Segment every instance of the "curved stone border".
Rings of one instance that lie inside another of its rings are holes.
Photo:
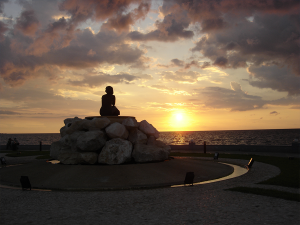
[[[239,166],[227,163],[218,162],[227,165],[228,165],[234,168],[234,172],[231,174],[227,176],[216,179],[201,182],[197,182],[192,185],[195,185],[205,184],[212,183],[222,181],[238,177],[242,175],[243,175],[248,172],[248,170]],[[172,185],[171,188],[178,187],[183,187],[186,185],[182,184],[180,185]]]
[[[225,177],[209,181],[194,183],[194,185],[205,184],[205,186],[213,189],[225,189],[238,186],[253,187],[268,189],[272,189],[282,191],[294,193],[300,193],[300,189],[294,188],[284,187],[272,185],[256,184],[258,183],[276,176],[280,174],[280,169],[277,167],[272,165],[259,162],[254,162],[254,163],[251,169],[245,173],[238,176],[231,177],[236,179],[229,179],[233,174]],[[246,170],[241,167],[245,165],[250,161],[246,160],[238,159],[219,158],[219,163],[229,164],[235,168],[240,168],[245,171]],[[27,161],[25,162],[27,163],[38,159],[32,158],[37,156],[26,157],[26,161],[18,158],[10,157],[7,157],[16,163]],[[213,158],[207,157],[173,157],[176,158],[197,158],[203,160],[213,160]],[[20,190],[23,188],[18,187],[8,186],[0,184],[0,188],[16,189]],[[52,191],[45,189],[31,189],[37,191]],[[177,185],[181,187],[185,185]],[[216,181],[222,181],[221,183]],[[17,166],[16,164],[13,166]]]

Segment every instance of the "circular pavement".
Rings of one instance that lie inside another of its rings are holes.
[[[73,165],[53,164],[38,160],[27,164],[19,165],[12,165],[0,169],[0,181],[2,185],[14,186],[21,187],[20,176],[28,176],[31,184],[32,188],[42,189],[63,190],[114,190],[131,189],[146,188],[165,187],[173,185],[183,184],[185,178],[186,172],[194,172],[195,176],[194,183],[217,179],[232,174],[234,170],[232,166],[227,165],[212,161],[189,158],[177,158],[161,162],[137,164],[111,165]]]

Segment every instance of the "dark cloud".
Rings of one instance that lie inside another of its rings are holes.
[[[142,75],[141,77],[125,73],[116,75],[111,75],[103,73],[98,74],[100,75],[89,76],[85,76],[84,79],[77,81],[79,80],[69,80],[69,83],[74,86],[87,87],[95,88],[96,87],[102,86],[105,84],[111,84],[124,83],[129,84],[133,82],[133,81],[145,79],[151,79],[151,76],[147,75]]]
[[[31,36],[33,36],[36,32],[39,26],[39,22],[35,15],[34,11],[32,10],[27,10],[22,12],[20,17],[18,18],[17,19],[15,26],[16,29],[20,30],[23,34]]]
[[[63,118],[82,115],[84,117],[86,113],[86,109],[91,109],[98,110],[101,104],[101,100],[99,97],[99,101],[87,100],[88,99],[81,100],[77,100],[66,97],[64,97],[55,91],[53,90],[49,90],[44,87],[36,87],[32,88],[15,88],[3,91],[0,96],[0,100],[5,100],[11,102],[15,104],[19,104],[18,112],[11,109],[5,109],[1,108],[2,111],[6,111],[11,112],[10,115],[18,115],[11,113],[19,113],[19,116],[27,114],[27,118],[29,116],[28,114],[37,114],[32,112],[32,110],[41,113],[45,112],[53,117],[62,116]],[[74,110],[75,114],[69,115],[65,114],[70,114],[70,110]],[[43,112],[40,112],[42,108]],[[32,116],[36,118],[36,115]],[[28,108],[30,110],[28,113]]]
[[[4,34],[8,29],[6,24],[1,21],[0,22],[0,42],[4,40],[5,37]]]
[[[217,19],[213,18],[215,19],[207,19],[203,20],[201,24],[202,30],[204,32],[208,32],[212,30],[218,30],[226,27],[227,26],[228,26],[224,20],[220,18],[215,18]]]
[[[195,90],[197,92],[201,94],[201,99],[200,101],[204,103],[206,107],[215,108],[222,108],[229,109],[232,111],[243,111],[252,110],[256,109],[261,108],[268,102],[262,100],[262,98],[258,96],[249,95],[240,88],[238,88],[238,85],[234,84],[237,89],[233,90],[228,89],[219,87],[207,87],[203,89],[199,89]]]
[[[62,16],[64,13],[59,10],[58,5],[61,0],[50,0],[52,1],[46,0],[17,0],[15,1],[22,5],[23,11],[34,11],[34,14],[39,22],[41,28],[43,28],[54,21],[55,20]]]
[[[139,0],[121,0],[103,1],[89,0],[85,1],[81,0],[52,1],[40,0],[34,0],[30,1],[22,0],[23,11],[12,28],[9,31],[3,22],[0,23],[0,66],[0,75],[6,83],[12,86],[22,85],[27,80],[40,76],[42,72],[50,68],[59,71],[67,66],[68,68],[85,69],[92,68],[103,63],[123,65],[128,65],[134,67],[145,68],[144,62],[150,59],[143,56],[145,52],[137,47],[133,47],[126,42],[126,34],[120,33],[120,31],[125,31],[135,22],[140,19],[144,19],[150,8],[150,2]],[[88,19],[97,20],[108,20],[103,25],[100,31],[96,34],[90,29],[81,30],[77,27]],[[57,75],[47,75],[49,78],[54,79]],[[72,17],[63,18],[69,15]],[[2,34],[6,32],[6,37]]]
[[[282,65],[287,64],[293,69],[294,73],[298,75],[300,74],[299,63],[297,63],[300,48],[298,44],[300,37],[300,31],[296,24],[290,20],[290,16],[262,15],[255,15],[253,22],[250,22],[245,19],[235,23],[237,24],[227,29],[213,32],[201,38],[201,39],[191,51],[199,51],[206,57],[210,58],[217,65],[235,68],[242,67],[247,67],[247,63],[253,63],[256,65],[260,65],[267,62],[276,65]]]
[[[221,56],[217,58],[213,64],[214,65],[221,67],[226,68],[227,62],[228,64],[228,59],[222,56]]]
[[[299,95],[300,93],[300,77],[296,77],[287,67],[278,68],[277,66],[271,65],[269,66],[262,66],[258,67],[254,66],[250,66],[248,69],[249,74],[250,72],[250,77],[249,82],[252,86],[260,88],[270,88],[274,90],[276,90],[280,92],[286,92],[290,95]]]
[[[184,61],[180,60],[175,58],[176,59],[172,59],[171,62],[175,65],[181,67],[185,66],[184,65]]]
[[[138,31],[133,31],[128,34],[128,36],[131,40],[136,41],[155,41],[172,42],[176,41],[180,39],[188,39],[193,37],[194,36],[194,32],[189,30],[185,30],[189,27],[190,21],[188,17],[186,12],[178,11],[179,12],[169,14],[164,17],[163,21],[157,21],[156,20],[155,25],[157,29],[153,30],[148,33],[144,34]]]
[[[244,91],[239,83],[235,82],[230,82],[231,89],[224,88],[218,87],[206,87],[202,89],[194,89],[195,92],[198,93],[199,99],[197,100],[207,107],[212,108],[216,108],[229,109],[232,111],[245,111],[259,109],[264,107],[268,105],[289,106],[293,109],[300,109],[300,96],[286,96],[288,97],[272,100],[264,100],[259,96],[251,95]],[[277,115],[280,113],[274,111],[269,114],[273,115]],[[193,101],[196,99],[191,99],[189,100]]]
[[[148,12],[150,7],[147,1],[137,0],[112,0],[108,1],[88,0],[64,0],[60,5],[60,10],[66,12],[71,16],[71,20],[76,23],[86,21],[87,19],[100,20],[105,20],[108,18],[113,17],[117,14],[120,20],[122,14],[124,14],[132,4],[139,4],[138,8],[132,12],[133,15],[128,14],[129,17],[140,18],[144,16],[143,14]]]
[[[180,9],[182,14],[187,13],[189,25],[194,24],[200,24],[201,29],[200,32],[205,33],[202,37],[191,50],[194,52],[199,52],[205,57],[209,58],[212,64],[224,68],[236,68],[254,66],[259,67],[265,65],[273,65],[280,70],[285,66],[291,69],[291,76],[286,73],[279,75],[260,77],[260,80],[252,81],[251,84],[258,87],[269,87],[275,90],[283,91],[287,90],[289,94],[298,94],[299,90],[296,85],[291,83],[293,79],[292,76],[300,76],[299,54],[300,50],[300,2],[297,0],[273,0],[267,1],[253,0],[249,1],[231,0],[192,1],[186,0],[164,0],[161,10],[165,18],[169,15],[176,12]],[[191,62],[194,64],[187,64],[186,67],[193,66],[200,67],[197,63]],[[291,90],[286,89],[291,85]],[[271,73],[273,69],[268,67]]]
[[[20,113],[18,113],[13,111],[1,110],[0,109],[0,114],[5,115],[16,115]]]
[[[299,108],[300,106],[300,97],[298,96],[288,96],[286,97],[270,101],[268,103],[272,105],[289,106],[290,104],[291,108]]]
[[[142,3],[138,6],[139,7],[133,10],[133,11],[126,14],[118,13],[114,16],[108,19],[108,21],[102,26],[108,29],[115,29],[120,32],[123,31],[129,31],[130,27],[130,25],[132,25],[138,20],[142,18],[143,20],[148,12],[149,12],[150,8],[150,4],[146,3]]]
[[[74,68],[78,69],[91,68],[97,66],[102,63],[117,64],[130,64],[128,65],[136,64],[140,66],[144,64],[142,56],[145,53],[141,50],[124,43],[125,39],[124,35],[120,35],[114,31],[104,30],[94,35],[90,29],[78,30],[74,33],[70,30],[70,35],[68,35],[69,30],[64,28],[69,27],[64,18],[59,21],[52,23],[40,37],[34,40],[31,39],[27,40],[22,36],[18,37],[8,38],[4,42],[0,42],[0,68],[1,76],[6,82],[12,86],[17,86],[22,84],[28,79],[38,76],[41,69],[53,66]]]
[[[231,14],[235,16],[250,16],[254,12],[260,12],[272,14],[285,14],[291,12],[295,13],[299,12],[300,5],[298,0],[272,0],[268,1],[254,0],[247,0],[243,1],[237,0],[215,0],[205,1],[197,0],[193,1],[187,0],[164,0],[164,3],[162,7],[164,12],[168,12],[177,6],[186,9],[189,13],[189,15],[193,21],[200,21],[213,18],[218,18],[222,15],[227,14]]]
[[[0,0],[0,13],[3,13],[3,7],[4,3],[6,3],[10,1],[8,0]]]
[[[189,69],[194,66],[194,67],[204,69],[211,66],[210,62],[203,62],[202,64],[197,60],[193,60],[189,62],[184,62],[186,61],[180,60],[175,58],[171,60],[171,63],[166,65],[160,64],[156,65],[159,67],[165,68],[174,67],[184,67],[184,69]]]

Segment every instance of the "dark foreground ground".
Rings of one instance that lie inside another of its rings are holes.
[[[282,187],[270,185],[256,184],[280,174],[279,168],[265,163],[255,162],[249,172],[241,176],[228,180],[200,185],[175,188],[158,188],[134,190],[100,191],[23,191],[19,188],[15,189],[0,187],[0,202],[1,224],[130,224],[247,224],[299,224],[300,218],[300,203],[283,199],[231,191],[227,189],[235,187],[256,187],[299,193],[299,189]],[[25,172],[31,171],[36,174],[42,174],[41,168],[34,171],[33,167],[46,162],[20,157],[15,159],[7,158],[9,160],[22,160],[29,164],[20,171]],[[233,164],[243,165],[247,164],[249,160],[231,159],[218,159],[221,161]],[[156,179],[156,176],[148,177],[141,167],[136,167],[132,173],[145,174],[145,178]],[[83,171],[76,169],[74,173],[81,176],[91,177],[95,175],[85,174],[82,166]],[[206,175],[209,165],[219,165],[215,163],[204,166],[198,173]],[[59,165],[51,165],[47,173],[54,174]],[[59,175],[67,181],[69,172],[67,168],[63,173],[67,176]],[[156,173],[164,173],[163,168],[155,167]],[[126,170],[122,168],[123,176],[130,176]],[[14,167],[7,167],[0,170],[10,169]],[[227,169],[222,167],[218,170]]]

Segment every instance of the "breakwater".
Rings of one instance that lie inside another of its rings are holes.
[[[299,144],[298,145],[284,146],[275,146],[253,145],[206,145],[206,152],[261,152],[283,153],[300,153],[300,149]],[[171,149],[171,151],[187,151],[204,152],[204,145],[192,145],[194,146],[186,145],[170,145]],[[39,151],[40,149],[40,145],[19,145],[19,149],[17,150],[32,150]],[[51,146],[52,145],[42,145],[42,151],[45,150],[49,151]],[[0,145],[0,150],[6,150],[6,146],[4,145]]]

